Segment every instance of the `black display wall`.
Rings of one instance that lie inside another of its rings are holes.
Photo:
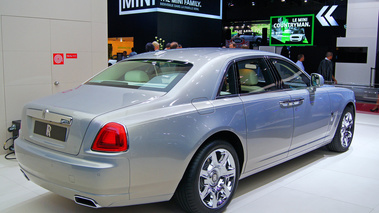
[[[140,14],[124,15],[119,15],[119,0],[108,0],[108,37],[134,37],[134,45],[135,49],[138,53],[145,52],[145,43],[154,41],[156,36],[162,38],[167,42],[176,41],[186,47],[210,47],[220,46],[222,41],[222,20],[173,14],[158,12],[152,12]]]
[[[298,53],[302,53],[305,55],[305,59],[304,63],[305,69],[308,73],[316,72],[320,61],[324,58],[327,51],[332,51],[335,55],[334,62],[337,56],[336,45],[337,37],[345,37],[346,33],[345,24],[346,26],[347,6],[347,0],[307,0],[307,3],[303,0],[288,0],[284,2],[280,0],[224,0],[224,7],[223,26],[230,26],[234,23],[249,22],[269,21],[271,16],[311,14],[315,14],[314,31],[314,45],[305,47],[291,47],[291,55],[290,59],[296,62]],[[339,26],[322,26],[316,17],[320,10],[325,6],[329,6],[327,10],[323,13],[323,17],[330,9],[332,5],[338,5],[337,9],[334,10],[332,14]],[[232,2],[234,6],[230,6],[230,2]]]

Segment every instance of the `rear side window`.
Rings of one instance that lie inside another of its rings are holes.
[[[220,91],[219,96],[225,96],[237,94],[249,94],[258,93],[275,90],[277,89],[275,81],[272,75],[265,62],[263,58],[256,58],[254,59],[242,60],[232,64],[227,70],[226,74],[223,79],[222,84]]]
[[[224,96],[238,94],[238,88],[236,78],[235,67],[233,63],[232,65],[230,65],[223,79],[221,88],[219,96]]]
[[[239,79],[241,87],[241,93],[255,93],[269,91],[276,89],[276,85],[274,80],[266,65],[266,64],[262,58],[253,59],[245,60],[237,62],[237,64],[239,75]]]
[[[295,66],[288,62],[282,60],[276,59],[271,59],[272,62],[279,74],[283,82],[284,88],[295,89],[303,89],[309,86],[310,82],[309,78],[300,70]]]
[[[86,84],[108,86],[122,87],[129,88],[150,90],[167,92],[176,85],[177,82],[192,68],[192,64],[184,62],[151,60],[132,60],[118,63],[108,68],[87,82]]]

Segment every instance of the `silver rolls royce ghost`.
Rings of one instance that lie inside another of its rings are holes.
[[[49,190],[82,205],[96,208],[101,207],[123,206],[165,201],[175,199],[186,212],[221,212],[228,206],[241,179],[325,145],[332,151],[342,152],[347,151],[353,139],[355,114],[355,97],[351,90],[325,85],[323,77],[318,74],[309,75],[298,68],[294,63],[279,55],[267,52],[237,49],[205,48],[192,48],[145,53],[119,62],[101,72],[77,88],[34,101],[25,105],[22,115],[22,132],[16,143],[16,154],[22,171],[28,179]]]

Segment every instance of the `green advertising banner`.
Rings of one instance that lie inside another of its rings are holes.
[[[274,16],[270,17],[270,46],[281,46],[285,45],[290,46],[313,46],[314,24],[314,14],[309,14],[305,15],[301,15],[281,16]]]

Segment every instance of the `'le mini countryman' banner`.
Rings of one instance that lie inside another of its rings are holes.
[[[136,14],[141,13],[156,12],[160,12],[176,14],[208,18],[217,19],[222,19],[222,0],[119,0],[119,14],[122,15]]]
[[[270,46],[281,46],[285,45],[294,46],[313,46],[314,24],[314,14],[310,14],[308,15],[303,15],[281,16],[274,16],[270,18],[271,31],[270,42]]]

